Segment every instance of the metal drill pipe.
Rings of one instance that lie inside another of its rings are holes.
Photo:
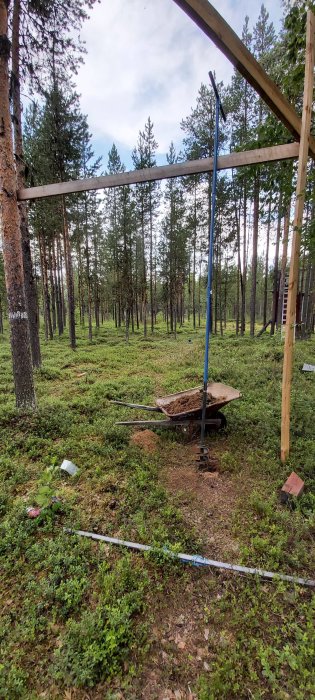
[[[315,587],[315,580],[302,578],[283,574],[276,573],[257,568],[246,567],[218,561],[202,557],[198,555],[189,555],[181,553],[178,554],[164,548],[161,551],[171,557],[197,566],[204,566],[233,571],[237,573],[254,575],[269,580],[274,579],[309,587]],[[141,551],[155,551],[154,547],[147,545],[136,543],[81,530],[73,530],[69,528],[63,528],[67,534],[73,534],[89,538],[93,540],[100,541],[110,544],[114,544]]]

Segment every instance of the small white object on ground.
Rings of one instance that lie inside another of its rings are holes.
[[[68,460],[64,459],[60,467],[61,470],[67,472],[70,476],[74,476],[79,470],[77,466],[72,462]]]
[[[304,363],[303,368],[302,366],[302,371],[311,372],[315,372],[315,365],[311,365],[311,364]]]

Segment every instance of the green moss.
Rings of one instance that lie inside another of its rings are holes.
[[[107,323],[90,346],[79,328],[78,351],[71,353],[66,338],[43,344],[43,369],[35,374],[39,409],[33,414],[21,415],[15,410],[8,341],[0,341],[0,581],[4,603],[0,615],[0,698],[36,700],[44,688],[62,698],[66,686],[92,687],[104,683],[104,697],[121,687],[129,700],[136,666],[137,676],[149,655],[145,641],[147,614],[158,625],[157,592],[183,596],[193,577],[198,603],[217,637],[209,647],[209,671],[191,678],[202,700],[243,698],[312,699],[314,648],[310,592],[235,578],[216,579],[211,574],[183,568],[165,555],[163,548],[202,553],[205,542],[185,524],[180,507],[161,484],[160,473],[165,464],[165,450],[184,437],[160,430],[160,449],[152,456],[129,444],[130,429],[114,425],[119,420],[151,416],[109,403],[112,398],[153,404],[155,396],[201,384],[203,355],[203,335],[185,326],[176,341],[166,336],[162,323],[153,337],[145,341],[139,332],[125,345],[123,334]],[[240,489],[238,506],[233,516],[233,535],[239,543],[238,562],[302,575],[312,573],[311,545],[314,528],[315,451],[313,433],[314,380],[299,371],[305,357],[311,357],[313,342],[296,343],[292,412],[292,444],[289,464],[285,467],[279,462],[280,401],[283,346],[277,338],[243,339],[228,335],[212,339],[209,375],[238,388],[244,397],[226,407],[227,431],[210,436],[212,446],[219,451],[224,479],[249,480],[250,492]],[[63,527],[78,527],[155,545],[153,555],[146,557],[66,535]],[[74,480],[55,470],[43,512],[37,520],[28,519],[25,508],[37,500],[48,466],[59,466],[64,458],[73,460],[81,470]],[[306,481],[305,493],[293,511],[279,505],[277,492],[292,468]],[[199,583],[208,576],[214,592],[210,604]],[[50,507],[52,492],[60,494],[61,508]]]

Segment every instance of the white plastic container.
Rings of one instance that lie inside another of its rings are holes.
[[[77,474],[79,470],[77,466],[75,464],[68,460],[63,460],[63,461],[60,467],[61,470],[66,472],[71,476],[73,476]]]

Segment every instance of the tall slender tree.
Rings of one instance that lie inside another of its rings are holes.
[[[34,408],[36,404],[32,370],[32,363],[27,310],[24,287],[23,260],[20,233],[20,219],[16,193],[17,187],[17,179],[14,159],[9,100],[9,78],[8,65],[10,54],[10,42],[8,36],[8,12],[9,2],[5,0],[0,0],[0,125],[0,154],[1,210],[3,234],[3,250],[5,274],[11,335],[11,343],[16,402],[18,409]]]

